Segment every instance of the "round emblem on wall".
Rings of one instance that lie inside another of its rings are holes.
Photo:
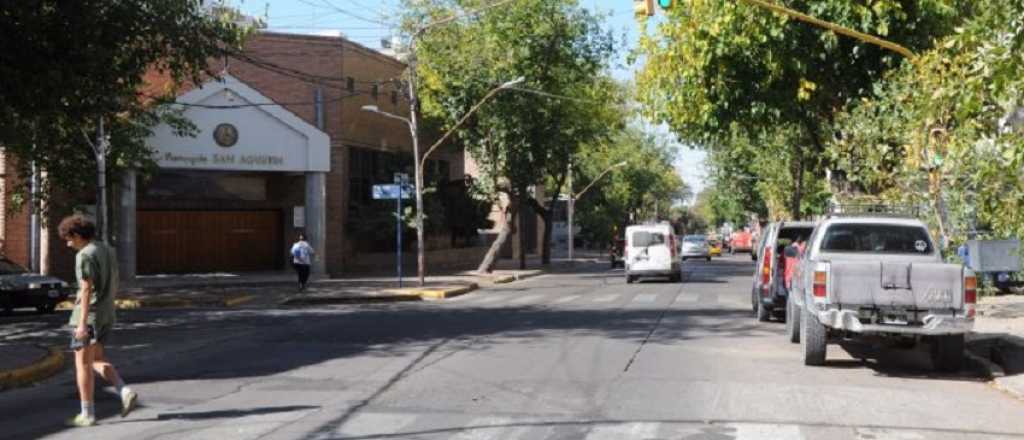
[[[227,148],[236,144],[238,140],[238,131],[236,127],[231,124],[223,123],[216,126],[213,132],[213,137],[215,141],[219,146]]]

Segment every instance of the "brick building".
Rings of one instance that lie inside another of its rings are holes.
[[[360,110],[365,105],[377,105],[381,111],[406,116],[409,108],[399,81],[406,66],[400,61],[342,38],[261,32],[248,43],[242,57],[215,61],[224,71],[223,81],[212,81],[178,95],[178,102],[199,131],[195,138],[173,136],[169,127],[158,127],[147,143],[155,152],[160,171],[146,177],[128,173],[111,193],[111,234],[120,254],[123,275],[233,271],[269,271],[287,269],[287,250],[298,231],[305,231],[322,257],[315,268],[334,275],[392,263],[394,224],[387,221],[392,205],[371,199],[371,185],[391,182],[394,172],[412,172],[411,140],[405,123]],[[1,231],[5,255],[28,266],[30,257],[28,213],[9,209],[9,196],[3,198]],[[55,235],[56,216],[42,221],[40,261],[44,272],[70,277],[73,256]],[[442,184],[464,178],[463,152],[441,149],[432,155],[424,173],[429,183]],[[427,241],[433,266],[482,254],[482,249],[447,249],[454,240],[437,232]],[[11,185],[16,178],[0,159],[1,185]]]

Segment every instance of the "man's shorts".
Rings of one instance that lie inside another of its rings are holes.
[[[108,324],[100,327],[96,327],[90,324],[89,327],[93,329],[93,337],[88,341],[80,341],[75,338],[75,325],[70,328],[71,335],[70,336],[70,347],[73,351],[86,345],[99,344],[106,345],[110,338],[110,334],[112,333],[112,326]]]

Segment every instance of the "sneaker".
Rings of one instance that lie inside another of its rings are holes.
[[[89,427],[95,425],[96,421],[94,417],[87,417],[80,413],[74,417],[66,421],[66,425],[73,427]]]
[[[128,391],[122,395],[122,409],[120,415],[121,417],[125,417],[132,411],[136,408],[137,400],[138,396],[136,392],[132,391]]]

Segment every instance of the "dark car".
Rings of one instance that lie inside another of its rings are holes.
[[[787,260],[784,254],[786,247],[800,237],[806,240],[813,232],[815,226],[814,222],[779,222],[770,224],[763,234],[762,239],[758,245],[757,258],[751,292],[751,305],[759,321],[766,321],[774,314],[782,316],[785,310],[788,291],[784,281],[786,272]]]
[[[25,268],[4,257],[0,257],[0,309],[9,314],[13,309],[32,307],[43,313],[52,313],[58,304],[69,297],[69,286],[66,282],[54,277],[31,273]]]

